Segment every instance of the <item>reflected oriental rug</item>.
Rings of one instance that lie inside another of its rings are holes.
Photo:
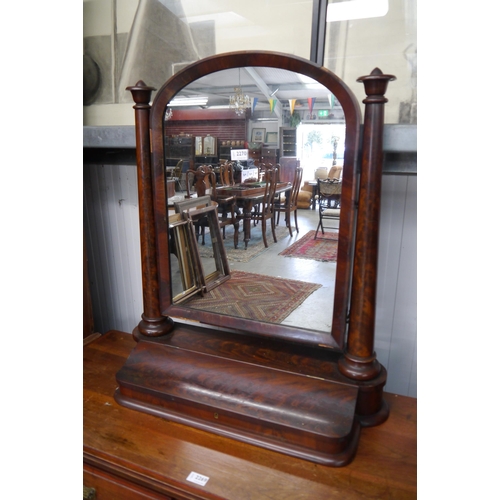
[[[215,288],[202,297],[196,297],[185,304],[188,307],[200,310],[204,310],[221,314],[266,322],[280,323],[311,294],[322,285],[295,280],[280,278],[235,270],[231,272],[231,278]]]
[[[226,237],[223,241],[228,261],[233,262],[248,262],[270,248],[274,242],[270,226],[268,222],[266,236],[268,243],[268,248],[265,247],[262,237],[262,232],[260,227],[252,227],[251,233],[251,237],[246,250],[244,243],[244,236],[242,228],[242,224],[240,224],[238,249],[234,249],[234,229],[230,226],[226,227]],[[201,245],[201,237],[198,246],[200,256],[206,258],[213,258],[213,251],[210,236],[207,231],[205,238],[205,245]],[[289,235],[288,227],[278,226],[275,229],[276,236],[278,241]]]
[[[281,256],[305,259],[310,259],[325,262],[334,262],[337,260],[338,240],[338,232],[331,232],[325,231],[324,235],[319,230],[317,239],[314,240],[315,230],[311,230],[299,240],[292,244],[279,254]]]

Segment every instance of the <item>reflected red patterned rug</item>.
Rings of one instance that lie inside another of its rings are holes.
[[[231,272],[231,278],[209,292],[203,297],[196,297],[185,304],[188,307],[243,318],[275,323],[280,323],[312,293],[322,285],[295,280],[286,279],[235,270]]]
[[[315,230],[311,230],[299,240],[292,244],[279,254],[281,256],[314,260],[326,262],[334,262],[337,260],[338,240],[338,232],[327,231],[323,234],[319,230],[317,239],[314,240]]]

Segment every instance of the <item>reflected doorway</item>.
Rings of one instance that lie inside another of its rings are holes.
[[[315,170],[320,167],[325,167],[329,170],[333,163],[334,142],[337,141],[335,165],[339,166],[343,166],[344,158],[344,152],[345,124],[325,123],[307,123],[302,122],[297,128],[297,139],[298,155],[304,170],[303,179],[313,179]]]

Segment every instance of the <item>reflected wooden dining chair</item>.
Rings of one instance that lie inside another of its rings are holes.
[[[294,213],[295,228],[297,233],[299,232],[298,223],[298,217],[297,213],[298,207],[298,196],[302,180],[303,172],[303,167],[297,167],[294,173],[294,177],[291,191],[286,195],[284,201],[279,198],[275,202],[274,208],[276,216],[276,225],[279,225],[280,213],[285,212],[285,222],[289,230],[290,236],[293,236],[292,231],[291,214]]]
[[[175,168],[174,168],[170,177],[170,180],[174,180],[175,181],[175,185],[178,187],[179,191],[182,191],[181,179],[183,164],[183,159],[179,160]]]
[[[212,172],[207,178],[209,185],[208,191],[210,194],[211,200],[216,202],[219,205],[217,209],[219,225],[221,229],[223,240],[226,236],[226,226],[232,225],[234,229],[234,248],[236,249],[238,245],[239,220],[237,217],[237,213],[238,209],[236,203],[236,197],[224,195],[222,191],[217,190],[216,177],[215,172]]]
[[[186,198],[193,198],[195,194],[199,198],[211,194],[211,176],[214,175],[211,167],[207,165],[201,165],[195,170],[188,170],[186,173]],[[205,245],[205,228],[207,227],[207,223],[206,219],[202,218],[197,221],[194,224],[196,232],[196,239],[199,240],[199,236],[202,235],[202,245]]]
[[[223,186],[233,186],[235,182],[234,183],[234,179],[233,162],[226,161],[220,165],[220,184]]]
[[[318,179],[318,193],[319,219],[318,225],[315,234],[314,239],[318,239],[317,238],[320,227],[323,235],[325,227],[328,229],[338,229],[338,226],[325,226],[325,222],[326,221],[340,220],[340,199],[342,187],[342,183],[336,180],[324,179]],[[335,206],[331,207],[332,201]]]
[[[277,170],[277,175],[276,182],[280,181],[279,180],[280,166],[279,164],[274,165],[270,163],[261,163],[259,167],[258,174],[258,179],[249,178],[244,182],[264,182],[268,171],[275,169]],[[254,212],[260,212],[261,208],[261,204],[259,203],[254,206]],[[254,226],[256,226],[258,222],[258,219],[254,219]]]
[[[210,178],[213,172],[212,167],[208,165],[201,165],[195,170],[188,170],[186,173],[186,198],[191,198],[195,196],[201,197],[206,195],[211,188],[211,182]]]
[[[270,219],[273,238],[275,243],[277,243],[277,239],[275,229],[274,202],[278,173],[278,168],[270,168],[266,170],[263,180],[266,182],[264,196],[258,207],[251,214],[251,220],[255,223],[260,222],[262,229],[262,236],[265,247],[268,247],[266,235],[266,222]]]

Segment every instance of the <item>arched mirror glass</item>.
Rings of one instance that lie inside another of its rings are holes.
[[[182,282],[176,282],[179,264],[175,252],[162,262],[169,267],[164,284],[165,314],[174,318],[234,329],[259,335],[297,339],[336,348],[341,347],[347,310],[353,213],[354,167],[358,143],[357,128],[358,110],[354,110],[354,126],[351,115],[351,135],[347,139],[345,111],[331,84],[327,86],[307,73],[264,65],[248,65],[212,71],[200,77],[180,75],[171,87],[171,95],[162,108],[161,124],[153,123],[156,133],[153,156],[157,174],[162,168],[165,181],[164,200],[166,213],[175,220],[176,205],[183,200],[216,192],[218,207],[225,207],[225,215],[219,214],[222,236],[217,242],[223,245],[232,278],[220,286],[233,282],[233,289],[212,289],[218,300],[208,294],[191,294],[186,301]],[[297,166],[302,169],[301,190],[310,193],[310,208],[298,209],[299,233],[291,216],[292,236],[282,213],[276,227],[276,243],[268,220],[266,233],[267,249],[263,240],[261,221],[247,220],[249,213],[261,208],[260,199],[249,204],[248,198],[257,199],[265,190],[265,172],[271,165],[279,169],[275,199],[284,201],[290,194]],[[320,198],[318,179],[330,179],[336,195],[325,201],[327,207],[336,210],[336,220],[324,221],[325,231],[333,237],[336,256],[312,259],[287,257],[286,250],[311,231],[315,232],[319,224]],[[217,268],[217,253],[211,240],[212,231],[204,231],[203,222],[198,223],[194,240],[203,270]],[[194,172],[207,166],[213,173],[213,181],[204,180],[206,191],[198,192]],[[232,178],[228,187],[221,170],[226,162],[232,164]],[[267,292],[278,294],[271,311],[264,300]],[[262,305],[255,297],[262,293]]]

